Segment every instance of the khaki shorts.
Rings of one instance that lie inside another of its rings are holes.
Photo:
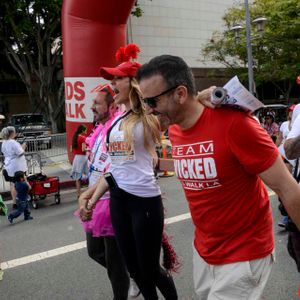
[[[205,262],[194,248],[193,259],[194,288],[200,300],[206,300],[204,299],[212,300],[244,300],[242,299],[253,300],[260,299],[272,268],[275,258],[273,253],[261,259],[259,259],[222,265],[211,265]]]

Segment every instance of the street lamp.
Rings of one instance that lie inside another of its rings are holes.
[[[246,34],[246,47],[247,51],[248,69],[248,82],[249,90],[253,95],[255,91],[254,85],[253,66],[252,46],[251,43],[251,29],[250,20],[249,5],[248,0],[244,0],[245,12]],[[261,35],[264,30],[264,25],[267,19],[264,17],[258,17],[253,20],[253,23],[257,25],[257,30]],[[243,28],[242,26],[238,24],[234,24],[231,30],[233,30],[235,34],[235,38],[236,42],[239,42],[240,38],[239,31]]]
[[[267,18],[265,17],[256,17],[252,22],[252,23],[256,24],[257,28],[257,32],[262,36],[262,35],[264,31],[265,24],[267,20]]]

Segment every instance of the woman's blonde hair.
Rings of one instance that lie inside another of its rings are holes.
[[[156,116],[146,114],[145,107],[141,100],[141,92],[137,81],[134,77],[131,80],[131,89],[129,95],[130,105],[133,112],[123,121],[122,127],[124,131],[124,137],[126,142],[132,147],[133,143],[133,128],[138,122],[142,121],[144,130],[144,145],[146,149],[149,153],[153,153],[153,148],[151,142],[147,137],[151,137],[153,142],[157,144],[160,142],[160,137],[161,135],[159,122]]]

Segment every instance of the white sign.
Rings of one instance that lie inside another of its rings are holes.
[[[110,83],[102,78],[98,77],[65,77],[65,102],[66,120],[70,122],[80,122],[89,123],[93,122],[93,114],[91,110],[92,102],[93,96],[94,98],[94,93],[91,93],[92,89],[101,84]]]

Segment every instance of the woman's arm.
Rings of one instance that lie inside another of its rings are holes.
[[[87,146],[85,142],[83,142],[82,145],[82,152],[85,152],[87,150]]]
[[[108,189],[109,187],[107,183],[107,182],[103,176],[99,179],[98,185],[97,183],[96,188],[93,194],[89,200],[87,204],[87,208],[90,209],[94,206],[99,199],[100,198],[101,198]]]
[[[88,189],[81,194],[78,200],[79,210],[80,215],[82,220],[89,220],[91,217],[92,213],[92,209],[98,200],[98,199],[102,197],[104,193],[108,190],[108,185],[106,181],[103,176],[99,179],[99,182]]]

